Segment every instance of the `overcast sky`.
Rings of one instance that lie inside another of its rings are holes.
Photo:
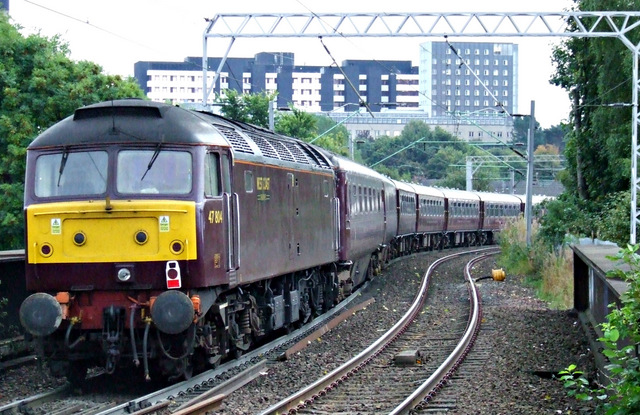
[[[102,66],[107,73],[132,76],[134,63],[138,61],[181,61],[188,56],[203,56],[203,34],[206,27],[205,19],[222,13],[297,12],[307,13],[348,12],[543,12],[565,11],[571,4],[571,0],[539,0],[535,2],[492,0],[417,1],[413,0],[320,0],[245,0],[241,1],[201,0],[117,0],[101,1],[75,0],[11,0],[9,13],[13,23],[21,25],[26,33],[38,32],[49,37],[58,35],[69,44],[72,59],[93,61]],[[557,43],[559,39],[514,37],[477,40],[519,43],[519,100],[517,112],[529,114],[530,102],[534,99],[536,120],[545,128],[567,119],[570,105],[565,91],[548,83],[553,70],[550,57],[551,45]],[[339,39],[326,39],[325,43],[338,63],[348,59],[409,60],[418,65],[420,43],[427,40],[439,41],[444,39],[433,37],[429,38]],[[239,39],[233,44],[229,57],[250,57],[259,52],[294,52],[296,65],[329,65],[333,62],[317,39]],[[227,39],[209,41],[208,56],[222,56],[228,45]],[[450,41],[473,41],[476,39],[448,37]]]

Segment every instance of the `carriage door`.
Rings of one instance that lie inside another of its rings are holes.
[[[227,269],[230,273],[230,279],[232,279],[240,265],[239,241],[240,235],[239,210],[239,202],[237,193],[232,193],[231,180],[231,170],[229,156],[226,154],[222,154],[221,159],[222,182],[223,188],[223,204],[224,216],[227,220],[225,232],[225,236],[227,251]]]

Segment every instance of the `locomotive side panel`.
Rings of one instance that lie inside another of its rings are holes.
[[[332,209],[332,201],[335,196],[332,174],[305,171],[301,169],[295,170],[273,165],[237,160],[234,166],[234,192],[238,194],[240,238],[240,264],[238,270],[238,283],[248,283],[259,280],[333,262],[337,258],[333,248],[334,228]]]

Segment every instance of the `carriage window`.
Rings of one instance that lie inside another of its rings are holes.
[[[106,189],[108,154],[104,151],[66,152],[43,155],[36,160],[35,193],[37,197],[77,196],[82,195],[96,195],[105,193]]]
[[[118,193],[139,194],[188,194],[192,187],[192,161],[191,154],[185,151],[163,150],[159,147],[155,150],[123,150],[118,153],[117,162],[117,189]]]
[[[328,197],[329,193],[329,185],[327,180],[324,180],[323,183],[322,187],[323,195],[324,197]]]
[[[210,197],[211,196],[216,196],[220,195],[219,170],[219,155],[216,153],[209,153],[206,160],[205,165],[205,195]]]
[[[252,193],[253,191],[253,172],[248,170],[244,172],[244,176],[245,192],[248,193]]]

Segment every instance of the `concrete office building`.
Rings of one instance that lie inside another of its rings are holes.
[[[337,121],[343,121],[353,137],[398,136],[408,121],[419,120],[426,122],[434,127],[438,126],[465,140],[482,141],[509,140],[513,129],[513,121],[503,110],[511,114],[517,110],[517,44],[458,42],[452,43],[464,60],[464,64],[445,42],[425,42],[420,47],[420,67],[412,66],[411,61],[379,61],[345,60],[340,67],[312,66],[295,66],[293,53],[281,52],[261,52],[250,58],[227,58],[206,104],[212,104],[216,96],[224,96],[224,90],[231,89],[244,93],[278,92],[278,107],[294,106],[305,111],[326,115]],[[150,99],[163,102],[202,104],[202,57],[187,57],[184,62],[136,62],[133,72],[140,85]],[[208,83],[209,87],[222,58],[208,58]],[[499,107],[488,91],[501,101]]]

